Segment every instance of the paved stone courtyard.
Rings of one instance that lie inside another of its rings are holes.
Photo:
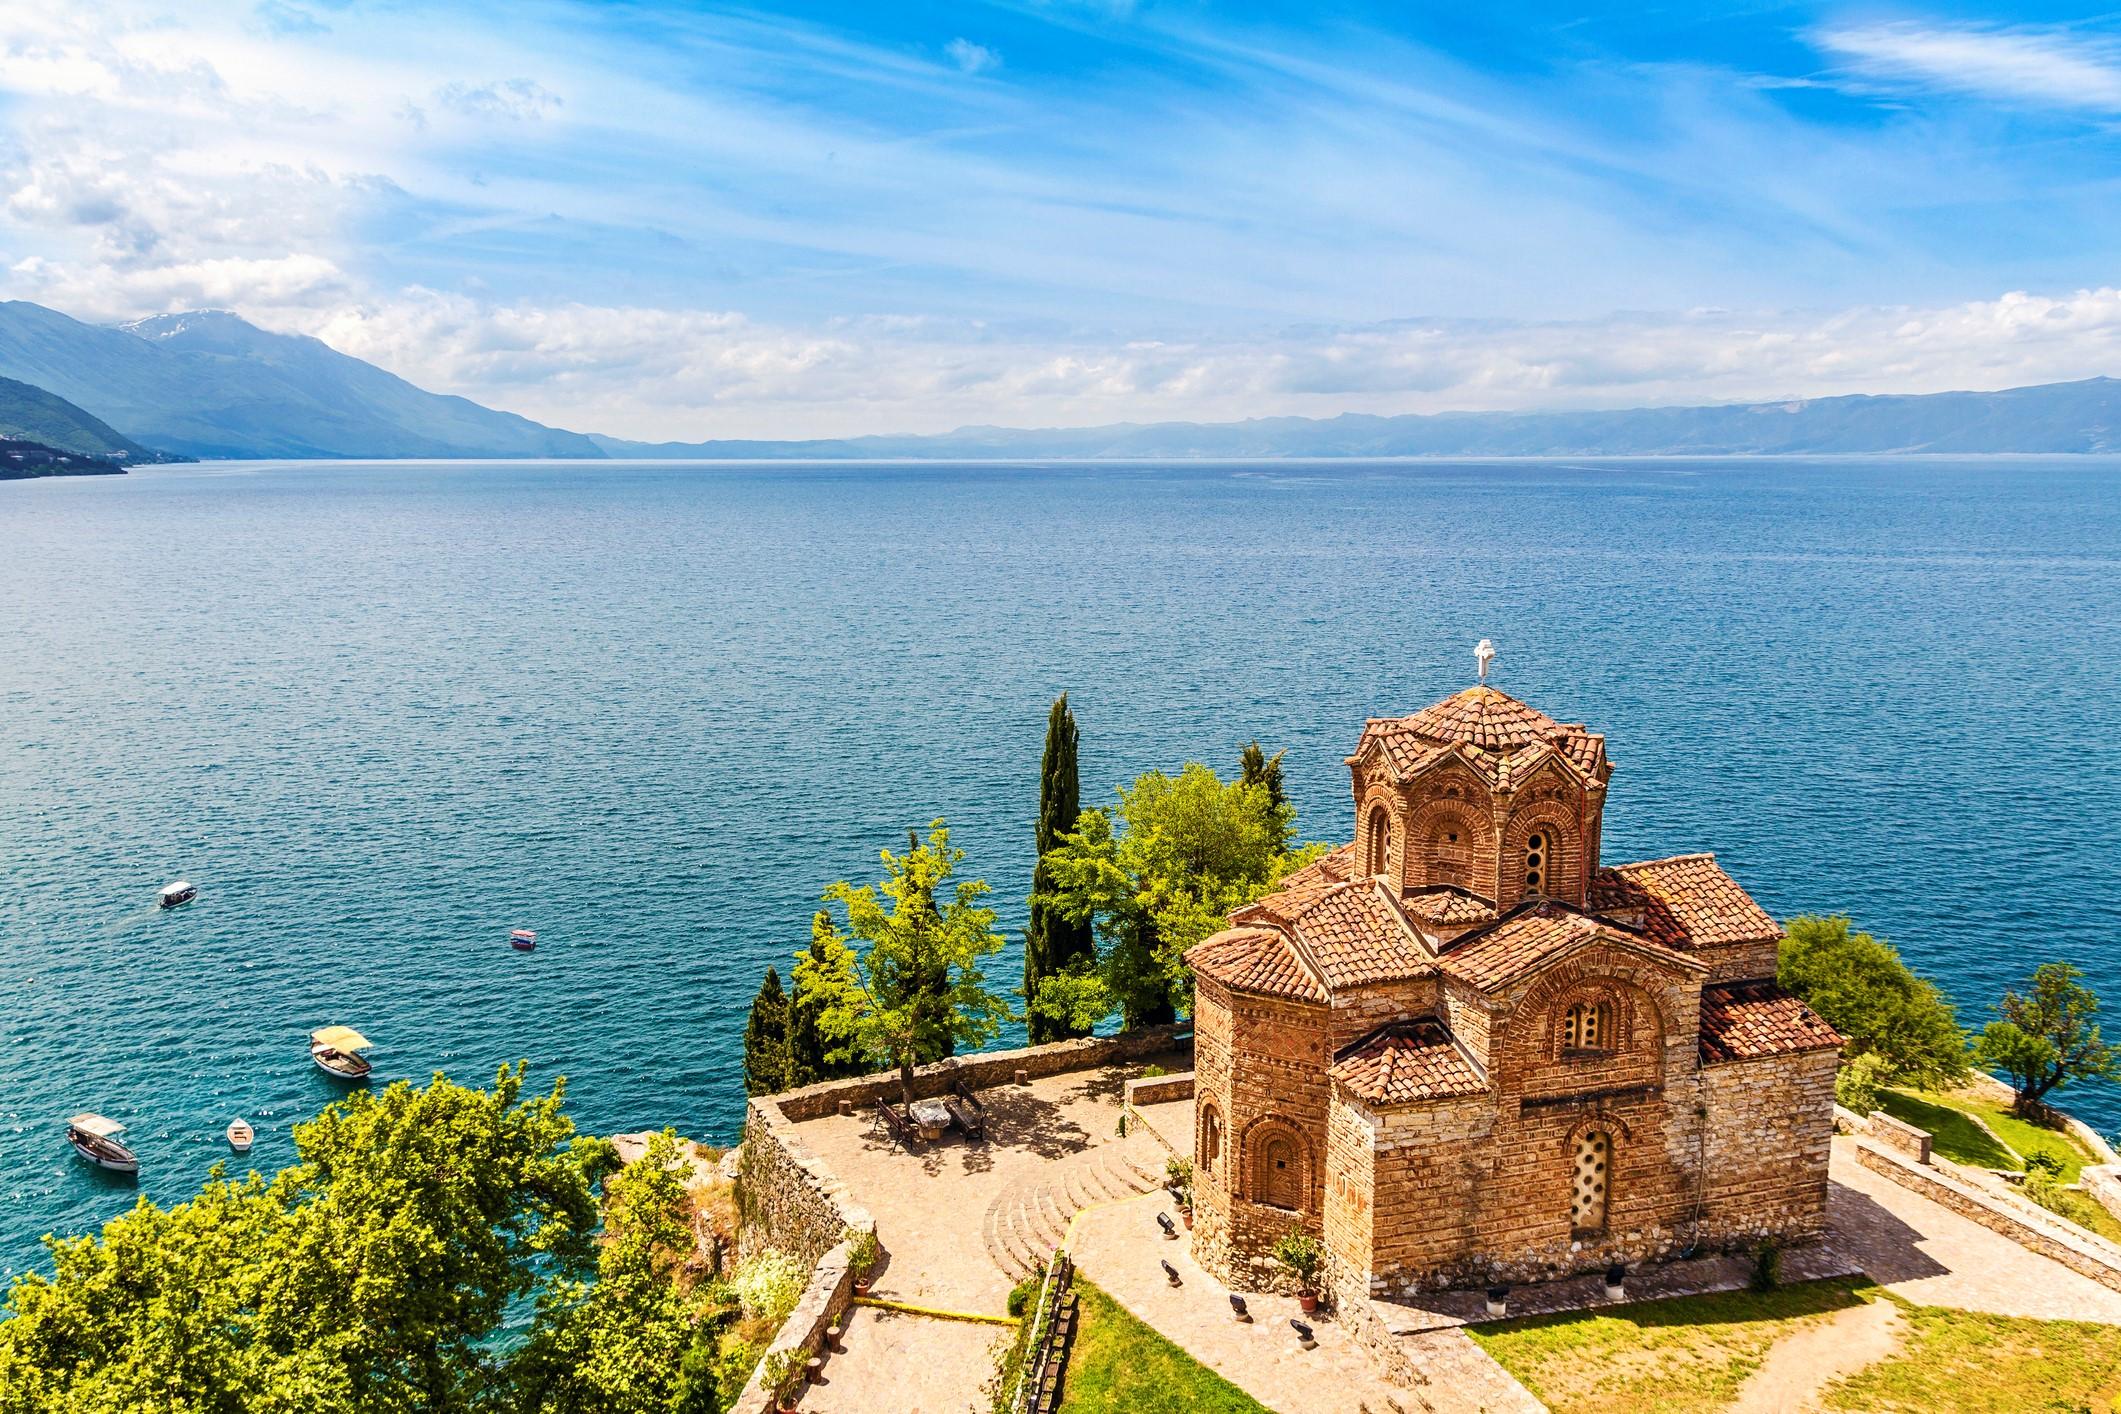
[[[1288,1324],[1294,1300],[1251,1294],[1252,1324],[1237,1322],[1222,1288],[1157,1228],[1155,1213],[1172,1211],[1160,1188],[1169,1150],[1190,1151],[1192,1102],[1149,1105],[1127,1135],[1118,1133],[1123,1082],[1142,1067],[1127,1064],[982,1091],[991,1135],[983,1145],[954,1134],[908,1153],[876,1129],[869,1113],[804,1121],[800,1135],[874,1214],[890,1256],[877,1273],[875,1297],[930,1307],[999,1316],[1011,1286],[1070,1232],[1080,1270],[1128,1309],[1270,1408],[1293,1414],[1519,1414],[1542,1407],[1467,1337],[1464,1324],[1483,1319],[1478,1293],[1451,1293],[1389,1308],[1391,1324],[1429,1382],[1414,1392],[1393,1387],[1334,1322],[1314,1321],[1318,1347],[1304,1351]],[[1859,1271],[1917,1303],[2018,1315],[2121,1323],[2121,1296],[1857,1164],[1849,1139],[1835,1140],[1827,1243],[1791,1253],[1786,1271],[1792,1280]],[[910,1414],[985,1414],[996,1353],[1009,1328],[856,1307],[845,1324],[844,1351],[826,1361],[825,1382],[809,1390],[802,1407],[820,1411],[890,1408]],[[1707,1259],[1648,1270],[1631,1279],[1627,1301],[1742,1286],[1747,1264],[1736,1259]],[[1605,1305],[1600,1282],[1593,1277],[1518,1290],[1511,1315]],[[1748,1408],[1781,1407],[1759,1382],[1747,1387]],[[1170,1286],[1159,1264],[1167,1260],[1180,1272],[1181,1286]]]

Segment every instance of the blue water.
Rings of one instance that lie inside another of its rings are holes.
[[[1312,838],[1350,834],[1344,757],[1366,716],[1411,711],[1471,681],[1475,640],[1497,641],[1497,682],[1554,714],[1607,732],[1616,767],[1605,831],[1609,862],[1712,847],[1773,913],[1845,909],[1947,985],[1977,1022],[1998,989],[2049,956],[2078,961],[2121,1007],[2121,895],[2114,880],[2121,795],[2121,461],[2047,460],[1102,466],[250,465],[142,469],[125,478],[0,483],[0,1270],[39,1263],[38,1235],[91,1229],[133,1196],[81,1168],[60,1140],[65,1116],[92,1107],[130,1124],[154,1198],[184,1197],[221,1156],[227,1119],[250,1116],[264,1169],[290,1160],[289,1127],[332,1093],[305,1055],[311,1027],[347,1021],[372,1036],[379,1074],[479,1079],[518,1056],[543,1080],[565,1073],[578,1121],[602,1132],[663,1125],[726,1140],[740,1123],[740,1027],[761,969],[804,941],[819,889],[944,814],[1014,930],[1021,918],[1047,703],[1068,688],[1082,722],[1085,797],[1190,756],[1227,769],[1250,737],[1287,750],[1289,785]],[[197,904],[162,915],[153,891],[179,875],[201,885]],[[2105,1127],[2121,1124],[2121,1090],[2068,1097]],[[539,929],[537,953],[509,950],[511,927]]]

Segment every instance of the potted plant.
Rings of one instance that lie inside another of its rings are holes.
[[[1193,1225],[1193,1196],[1194,1166],[1191,1160],[1174,1157],[1167,1161],[1167,1188],[1180,1212],[1183,1223],[1189,1230]]]
[[[880,1244],[873,1229],[857,1229],[849,1227],[844,1237],[849,1247],[849,1260],[854,1274],[854,1288],[857,1295],[868,1295],[872,1285],[870,1273],[880,1255]]]
[[[1323,1248],[1317,1239],[1304,1232],[1300,1227],[1294,1227],[1280,1239],[1274,1250],[1274,1257],[1297,1280],[1299,1304],[1306,1314],[1317,1310],[1318,1297],[1316,1279],[1323,1261]]]
[[[797,1410],[806,1364],[806,1352],[798,1346],[770,1352],[764,1359],[762,1368],[765,1384],[773,1392],[775,1409],[781,1414],[793,1414]]]
[[[1625,1265],[1616,1263],[1608,1267],[1605,1276],[1605,1294],[1608,1300],[1619,1300],[1624,1293],[1624,1285],[1626,1270]]]
[[[1492,1317],[1500,1317],[1506,1313],[1510,1288],[1506,1285],[1492,1285],[1485,1290],[1486,1314]]]

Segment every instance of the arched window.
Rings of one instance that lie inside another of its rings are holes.
[[[1277,1133],[1266,1138],[1260,1149],[1257,1179],[1257,1198],[1260,1202],[1288,1209],[1299,1209],[1302,1205],[1302,1179],[1296,1145],[1288,1135]]]
[[[1212,1104],[1203,1105],[1200,1150],[1200,1168],[1204,1175],[1212,1175],[1220,1158],[1221,1132],[1219,1113]]]
[[[1605,1227],[1612,1148],[1609,1134],[1594,1130],[1579,1135],[1574,1142],[1571,1199],[1571,1226],[1578,1234],[1602,1231]]]
[[[1366,874],[1373,877],[1385,874],[1389,871],[1391,832],[1390,816],[1386,808],[1381,804],[1373,807],[1369,816],[1367,862]]]
[[[1605,1053],[1614,1050],[1613,1016],[1610,1004],[1603,1001],[1578,1001],[1568,1007],[1563,1016],[1561,1046],[1563,1053]]]
[[[1551,859],[1550,836],[1543,830],[1532,833],[1527,840],[1525,854],[1525,894],[1538,895],[1542,893],[1545,882],[1549,876]]]

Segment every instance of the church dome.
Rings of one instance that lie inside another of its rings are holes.
[[[1535,743],[1550,742],[1571,730],[1540,711],[1494,687],[1483,684],[1466,689],[1405,718],[1386,724],[1394,734],[1406,733],[1437,743],[1456,742],[1503,754]]]

